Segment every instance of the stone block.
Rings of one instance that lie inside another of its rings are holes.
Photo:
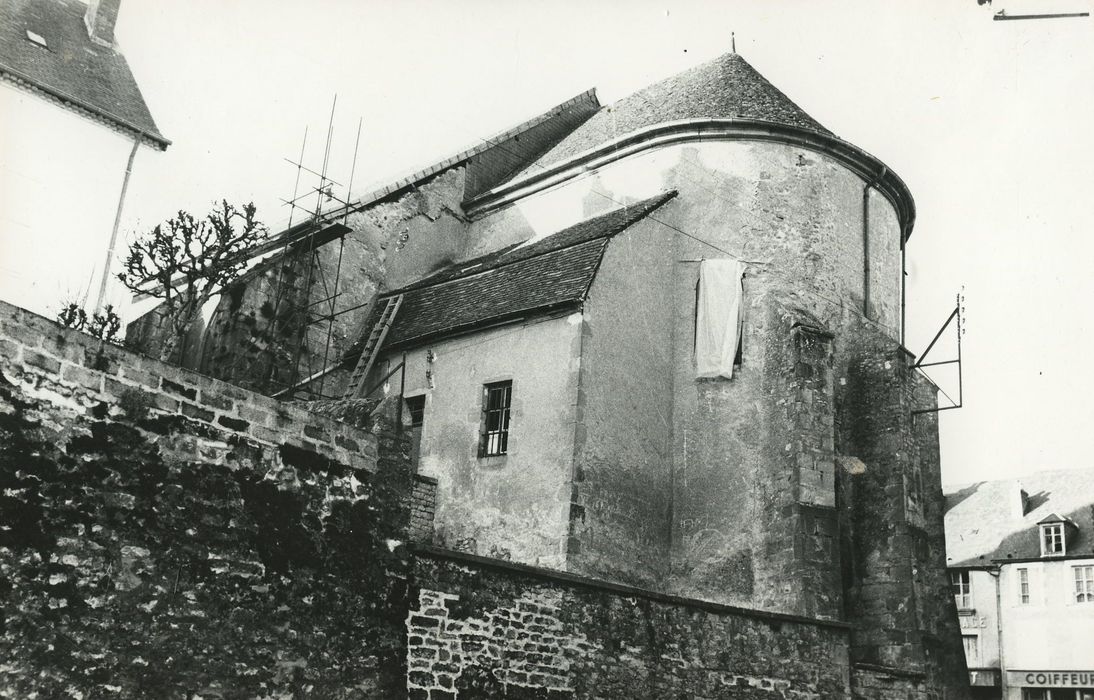
[[[193,404],[187,403],[182,403],[181,408],[182,415],[202,421],[207,422],[212,422],[214,418],[214,412],[201,408]]]
[[[23,353],[23,362],[28,365],[52,374],[58,374],[62,368],[59,360],[43,353],[32,349],[26,348]]]
[[[207,389],[202,389],[200,393],[199,402],[201,405],[224,411],[231,411],[234,407],[234,402],[230,399],[225,397],[218,392]]]
[[[192,401],[197,400],[197,389],[193,387],[184,385],[170,379],[164,375],[161,380],[161,386],[162,390],[170,394]]]
[[[62,370],[61,379],[66,382],[74,384],[86,389],[99,393],[103,392],[103,374],[99,372],[86,369],[82,366],[65,363]]]

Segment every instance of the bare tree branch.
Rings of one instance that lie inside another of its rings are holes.
[[[232,263],[226,262],[269,237],[268,228],[256,219],[256,208],[252,202],[238,208],[222,199],[207,215],[199,219],[184,211],[158,225],[132,243],[118,279],[134,293],[147,292],[147,283],[152,280],[159,283],[150,295],[163,301],[162,312],[171,332],[160,352],[161,359],[170,360],[180,342],[189,330],[200,310],[216,290],[232,282],[245,268],[245,259]]]

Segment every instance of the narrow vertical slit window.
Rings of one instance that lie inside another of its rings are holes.
[[[1029,571],[1027,568],[1019,568],[1017,571],[1018,575],[1019,593],[1019,603],[1025,605],[1030,603],[1030,594]]]
[[[480,456],[485,457],[502,455],[507,454],[508,450],[511,405],[512,399],[512,381],[505,381],[483,385],[483,429],[480,445]]]
[[[422,431],[424,423],[425,399],[424,395],[416,396],[406,397],[405,402],[410,421],[411,453],[411,464],[416,472],[420,459],[421,443]]]

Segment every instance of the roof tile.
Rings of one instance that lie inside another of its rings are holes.
[[[523,172],[528,173],[544,168],[636,130],[662,123],[686,119],[719,118],[736,118],[765,121],[808,129],[826,134],[832,134],[806,113],[737,54],[730,53],[656,83],[601,109]]]
[[[385,340],[385,348],[409,345],[427,339],[509,320],[529,314],[578,304],[583,301],[610,238],[647,216],[677,194],[672,191],[612,211],[582,222],[532,243],[510,246],[481,257],[456,263],[416,283],[382,295],[381,299],[404,293],[404,299]],[[364,326],[370,330],[378,319],[378,304]],[[343,360],[348,361],[360,353],[360,339]]]
[[[3,0],[0,4],[0,74],[19,80],[58,98],[80,111],[89,110],[95,115],[126,131],[142,131],[161,149],[170,143],[159,131],[123,55],[114,49],[94,43],[88,35],[84,19],[87,5],[76,0]],[[50,48],[42,48],[25,37],[27,29],[43,36]]]

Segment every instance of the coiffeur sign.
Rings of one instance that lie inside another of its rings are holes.
[[[1039,687],[1094,687],[1094,671],[1008,671],[1008,680],[1010,686]]]

